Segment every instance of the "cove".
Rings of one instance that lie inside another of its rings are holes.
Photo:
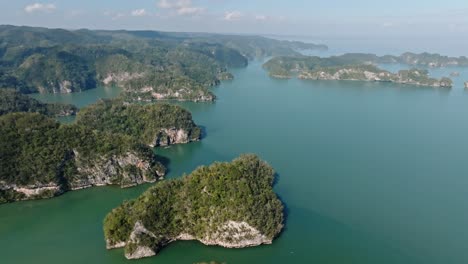
[[[190,263],[213,260],[230,263],[354,263],[358,264],[393,263],[464,263],[468,258],[468,230],[465,226],[468,221],[468,164],[465,160],[468,148],[466,137],[468,133],[468,94],[457,84],[468,78],[467,69],[457,69],[461,74],[450,91],[381,83],[280,80],[271,79],[261,67],[261,62],[253,62],[247,68],[232,70],[236,80],[224,82],[213,90],[219,99],[214,103],[179,103],[192,112],[196,123],[206,128],[206,137],[200,142],[163,149],[157,149],[157,153],[170,159],[168,178],[179,177],[200,165],[218,161],[228,161],[243,153],[255,153],[272,165],[279,175],[275,190],[287,206],[287,220],[285,230],[272,245],[243,249],[225,249],[218,247],[208,247],[196,242],[177,242],[164,249],[159,256],[135,261],[139,263]],[[129,189],[102,187],[70,192],[54,199],[14,203],[0,206],[0,251],[3,263],[128,263],[120,250],[106,251],[102,230],[102,221],[105,215],[124,200],[136,197],[151,185],[144,185]],[[112,98],[118,91],[100,88],[74,95],[38,95],[39,100],[72,103],[81,107],[105,96],[100,91]],[[437,69],[434,74],[442,74],[453,69]]]

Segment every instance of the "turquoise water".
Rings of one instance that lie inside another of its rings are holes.
[[[423,264],[464,263],[468,261],[468,189],[468,142],[465,138],[468,134],[468,95],[459,84],[468,77],[468,72],[459,70],[463,76],[456,80],[457,84],[451,91],[376,83],[286,80],[270,79],[261,68],[261,63],[255,62],[245,69],[233,70],[236,80],[224,83],[214,89],[219,100],[212,104],[180,103],[192,111],[195,121],[206,128],[206,137],[200,142],[157,150],[158,154],[171,158],[169,178],[178,177],[202,164],[208,164],[216,160],[229,160],[245,152],[257,153],[277,170],[279,177],[275,190],[287,206],[287,220],[285,230],[273,245],[244,249],[228,249],[204,246],[196,242],[177,242],[164,249],[159,256],[131,262],[140,263],[188,263],[213,260],[230,263],[350,263],[354,264],[419,263]],[[72,192],[50,200],[23,202],[0,206],[0,251],[3,263],[130,263],[123,256],[123,250],[106,251],[102,231],[102,220],[106,213],[125,199],[136,197],[150,185],[123,190],[112,187],[102,187]],[[96,91],[87,91],[71,102],[82,106],[96,100]],[[53,100],[46,96],[41,96],[41,100]],[[60,101],[60,94],[52,97]]]

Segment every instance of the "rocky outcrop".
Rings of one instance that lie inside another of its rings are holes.
[[[117,156],[113,156],[109,158],[100,158],[93,162],[82,162],[78,153],[74,152],[73,158],[74,158],[79,177],[75,177],[68,183],[70,188],[74,190],[92,187],[94,186],[119,185],[123,188],[145,183],[151,183],[163,177],[165,173],[162,169],[153,171],[157,174],[154,176],[149,159],[145,160],[139,157],[134,153],[126,153],[125,155]]]
[[[110,85],[114,85],[127,81],[143,77],[144,75],[144,73],[135,73],[125,72],[122,72],[118,73],[108,73],[105,78],[102,79],[102,83],[107,86]]]
[[[297,77],[301,79],[324,80],[337,80],[360,81],[387,82],[420,86],[440,88],[452,88],[452,81],[448,78],[436,79],[428,77],[428,72],[424,70],[410,69],[412,70],[403,70],[396,73],[392,73],[378,68],[371,65],[366,65],[362,66],[353,66],[337,68],[330,68],[314,71],[303,71]]]
[[[169,100],[186,101],[205,102],[209,102],[214,101],[215,97],[213,95],[195,91],[188,89],[183,88],[175,90],[171,89],[164,91],[157,91],[152,87],[144,87],[140,90],[141,94],[138,98],[139,101],[150,101],[154,99],[157,100]],[[145,93],[148,93],[152,96],[149,98],[144,96]]]
[[[0,191],[6,193],[17,200],[28,200],[46,198],[50,198],[61,194],[69,190],[77,190],[97,186],[114,185],[118,185],[124,188],[146,183],[151,183],[156,181],[162,179],[165,173],[163,166],[154,166],[151,161],[140,157],[137,154],[129,152],[124,155],[112,156],[107,158],[101,157],[90,161],[85,158],[82,158],[78,152],[74,151],[64,159],[59,167],[57,178],[61,178],[56,182],[28,184],[29,185],[8,184],[4,181],[0,181]],[[76,174],[72,175],[64,175],[63,169],[65,164],[73,162],[76,169]],[[2,201],[2,193],[0,193],[0,204]]]
[[[272,240],[250,225],[248,223],[229,220],[227,221],[212,233],[206,234],[198,238],[195,236],[188,233],[183,233],[171,238],[167,238],[159,236],[150,231],[143,225],[141,221],[136,222],[130,235],[129,240],[125,242],[121,241],[112,244],[109,240],[106,240],[106,248],[109,249],[122,248],[128,245],[132,245],[132,249],[131,252],[126,252],[124,256],[128,259],[136,259],[153,256],[157,255],[157,250],[150,245],[146,245],[144,241],[149,239],[162,240],[160,247],[165,246],[174,241],[184,241],[197,240],[205,245],[220,246],[227,248],[241,248],[257,246],[264,244],[271,244]]]
[[[464,83],[465,90],[466,89],[468,89],[468,81]]]
[[[185,144],[191,142],[198,141],[201,139],[198,137],[190,137],[189,132],[183,129],[171,128],[164,128],[158,133],[154,142],[156,143],[149,145],[153,147],[159,146],[163,146],[161,147],[177,144]]]
[[[214,245],[221,246],[227,248],[240,248],[256,246],[264,244],[271,244],[272,240],[250,225],[248,223],[229,220],[219,227],[215,232],[211,234],[207,234],[201,238],[197,238],[194,236],[186,233],[182,233],[173,240],[197,240],[202,243],[206,245]]]
[[[3,201],[2,196],[8,195],[17,199],[15,200],[25,200],[45,198],[49,198],[54,196],[63,192],[62,188],[58,184],[54,183],[43,184],[39,183],[21,186],[14,184],[8,184],[4,182],[0,182],[0,194],[4,193],[0,197],[0,203],[7,201]]]

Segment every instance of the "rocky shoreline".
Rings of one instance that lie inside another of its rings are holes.
[[[127,188],[146,183],[152,183],[158,180],[162,180],[165,174],[165,168],[152,168],[149,160],[142,159],[134,153],[127,153],[124,155],[107,158],[102,157],[91,162],[87,161],[83,163],[80,159],[80,155],[76,151],[67,158],[62,161],[62,165],[72,160],[76,165],[77,175],[74,175],[72,180],[66,180],[62,182],[38,183],[25,185],[11,184],[4,182],[0,182],[0,191],[7,193],[11,196],[15,197],[19,200],[31,200],[55,197],[69,191],[79,190],[94,187],[112,185],[116,185],[122,188]],[[137,169],[131,172],[126,170],[130,166],[134,167]]]
[[[386,82],[409,85],[421,86],[437,88],[452,88],[452,82],[449,78],[435,79],[429,77],[427,71],[414,69],[408,70],[404,70],[394,73],[389,72],[370,65],[365,65],[363,66],[355,66],[349,67],[331,68],[314,71],[304,71],[298,74],[298,79],[323,80],[335,80],[358,81],[381,82]]]
[[[259,231],[245,222],[239,222],[228,220],[218,231],[210,236],[199,238],[193,235],[186,233],[182,233],[172,238],[165,239],[161,246],[166,246],[171,243],[177,241],[191,241],[195,240],[200,242],[205,245],[212,246],[220,246],[226,248],[242,248],[258,246],[264,244],[272,244],[272,239],[270,239]],[[134,226],[129,238],[128,242],[120,241],[113,243],[109,240],[106,240],[106,248],[109,249],[124,248],[128,243],[140,244],[140,238],[144,236],[149,236],[153,238],[159,238],[154,233],[145,228],[141,221],[137,221]],[[126,252],[124,256],[128,259],[137,259],[154,256],[158,253],[150,247],[140,245],[135,248],[133,252]],[[231,236],[232,232],[236,235]]]
[[[283,227],[284,213],[284,207],[282,203],[273,191],[274,171],[268,164],[251,153],[240,157],[229,163],[216,162],[209,166],[201,166],[187,176],[177,179],[164,181],[153,186],[135,200],[125,202],[107,215],[104,221],[104,233],[107,249],[125,247],[125,257],[129,259],[135,259],[157,255],[159,251],[172,242],[180,240],[196,240],[206,245],[220,246],[227,248],[240,248],[258,246],[264,244],[271,244],[281,231]]]

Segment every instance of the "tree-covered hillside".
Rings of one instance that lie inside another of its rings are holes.
[[[165,168],[153,153],[152,149],[136,141],[128,136],[103,132],[99,132],[82,125],[61,125],[55,121],[37,113],[11,113],[0,117],[0,202],[6,202],[24,199],[51,197],[68,190],[111,184],[120,185],[124,187],[146,182],[151,182],[164,175]]]
[[[235,36],[210,34],[176,33],[149,31],[105,31],[49,29],[28,27],[0,26],[0,88],[13,88],[22,93],[60,93],[77,92],[93,88],[99,85],[117,85],[123,87],[125,91],[124,95],[130,99],[144,101],[166,99],[200,101],[211,101],[215,99],[214,95],[209,91],[209,87],[218,84],[220,80],[233,78],[227,71],[227,67],[243,67],[247,65],[247,59],[262,56],[287,55],[298,55],[297,49],[327,48],[322,46],[297,42],[280,41],[257,36]]]
[[[163,146],[180,143],[186,143],[199,140],[201,136],[201,129],[193,122],[191,113],[179,106],[166,104],[151,104],[147,105],[135,104],[128,104],[119,99],[117,100],[102,100],[95,104],[80,110],[77,119],[77,124],[86,126],[99,131],[124,134],[132,137],[151,146]]]
[[[430,87],[441,87],[448,88],[452,87],[452,80],[446,77],[439,79],[429,77],[429,71],[425,69],[419,69],[413,68],[409,70],[403,70],[393,73],[379,68],[375,63],[393,63],[389,56],[378,57],[372,54],[346,54],[339,56],[335,56],[324,58],[313,56],[277,57],[270,60],[262,66],[268,71],[270,76],[277,78],[290,78],[296,76],[302,79],[325,80],[352,80],[367,81],[390,82]]]

